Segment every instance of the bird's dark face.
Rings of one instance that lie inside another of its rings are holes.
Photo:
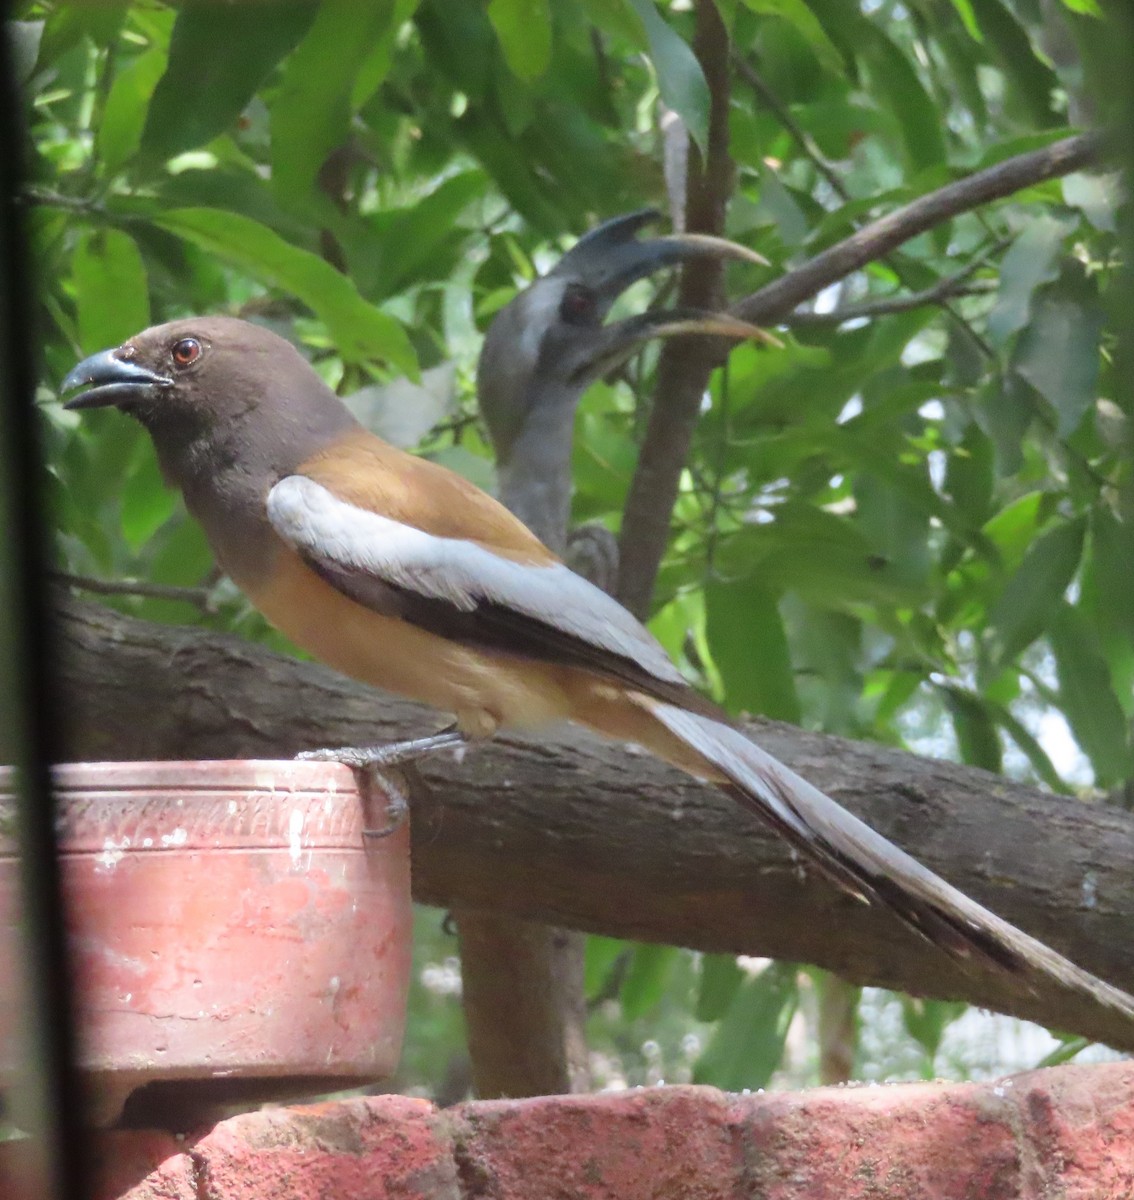
[[[194,495],[199,495],[198,510],[218,488],[217,479],[236,480],[257,495],[335,437],[358,425],[353,416],[292,344],[262,326],[227,317],[202,317],[180,320],[147,329],[116,348],[90,356],[70,372],[60,387],[71,410],[113,406],[141,422],[152,438],[165,480],[185,493],[192,508]]]
[[[71,410],[113,406],[139,420],[157,437],[167,428],[183,435],[190,430],[201,431],[240,420],[281,394],[272,384],[273,379],[310,373],[309,367],[292,345],[268,330],[230,317],[187,318],[147,329],[116,348],[92,355],[73,369],[61,384],[61,393],[77,392],[64,405]]]
[[[636,234],[658,216],[650,210],[610,220],[581,238],[547,275],[535,281],[498,314],[488,332],[481,354],[477,379],[480,406],[495,445],[498,460],[504,462],[535,406],[573,404],[588,384],[620,366],[644,341],[686,333],[704,333],[736,338],[759,336],[762,332],[727,315],[685,310],[658,310],[606,324],[606,319],[617,298],[633,283],[664,268],[699,257],[731,257],[763,262],[753,251],[721,239],[699,235],[679,234],[639,241]]]

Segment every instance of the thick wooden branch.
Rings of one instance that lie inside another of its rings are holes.
[[[963,969],[883,913],[850,900],[792,862],[783,845],[721,794],[684,777],[637,750],[568,731],[555,738],[503,738],[464,757],[423,763],[428,788],[414,798],[414,891],[423,903],[479,908],[616,936],[819,963],[851,979],[931,996],[957,998],[1134,1049],[1134,1028],[1046,984],[1030,995],[1014,980]],[[752,731],[763,745],[968,893],[1101,976],[1128,989],[1134,988],[1134,941],[1129,935],[1134,902],[1134,815],[1048,795],[979,770],[762,721]],[[295,661],[233,637],[140,621],[66,598],[59,604],[67,752],[76,760],[283,756],[305,747],[395,739],[437,727],[439,718],[417,706],[389,698],[312,664]]]

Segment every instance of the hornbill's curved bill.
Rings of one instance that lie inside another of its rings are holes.
[[[556,543],[568,518],[569,486],[563,479],[562,463],[569,461],[575,406],[587,386],[623,363],[642,344],[653,339],[698,333],[779,344],[766,331],[726,314],[685,308],[655,310],[604,324],[615,301],[631,284],[665,268],[704,257],[731,258],[767,266],[766,260],[747,247],[710,235],[679,233],[639,240],[639,233],[660,218],[656,210],[643,210],[611,219],[580,238],[555,267],[514,298],[494,319],[484,342],[477,373],[478,399],[497,455],[501,499],[544,539]]]

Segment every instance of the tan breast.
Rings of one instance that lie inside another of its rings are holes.
[[[306,566],[296,553],[284,548],[266,582],[244,588],[253,604],[272,624],[305,651],[344,674],[454,715],[463,731],[472,738],[490,736],[498,726],[537,726],[569,715],[570,703],[563,689],[563,669],[494,652],[463,646],[362,606],[342,595]]]

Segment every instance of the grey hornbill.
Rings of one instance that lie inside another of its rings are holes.
[[[766,265],[766,261],[748,248],[710,235],[679,233],[639,241],[637,234],[660,218],[655,210],[643,210],[608,220],[580,238],[547,274],[535,281],[498,313],[486,335],[477,370],[478,399],[496,452],[500,500],[556,551],[562,552],[570,505],[570,464],[574,419],[579,400],[588,385],[621,365],[642,344],[652,339],[695,333],[775,341],[762,331],[725,314],[683,309],[651,311],[608,324],[603,324],[617,298],[633,283],[662,269],[701,257],[735,258]]]
[[[747,249],[716,238],[683,234],[640,241],[637,235],[660,214],[648,209],[612,219],[581,238],[547,275],[535,281],[497,314],[486,337],[477,375],[479,402],[496,451],[500,500],[547,544],[563,554],[571,567],[609,592],[617,574],[617,542],[606,528],[594,524],[568,533],[574,419],[579,398],[592,381],[614,369],[645,340],[692,330],[750,337],[760,332],[727,318],[698,313],[653,312],[605,325],[612,304],[631,283],[658,270],[703,255],[760,260]],[[532,1095],[547,1091],[576,1090],[586,1062],[582,935],[480,913],[458,913],[466,1023],[478,1094]],[[530,1049],[522,1056],[512,1052],[516,1037]]]

